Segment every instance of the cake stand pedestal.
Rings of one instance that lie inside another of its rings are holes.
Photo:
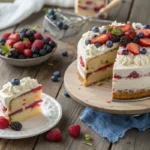
[[[111,91],[112,85],[111,81],[104,81],[102,85],[101,86],[95,85],[97,84],[86,87],[82,86],[82,85],[79,79],[78,80],[77,69],[77,63],[75,60],[68,68],[65,73],[64,79],[64,83],[66,90],[73,99],[80,103],[84,105],[92,108],[98,110],[105,112],[117,114],[133,114],[131,115],[146,113],[146,112],[150,112],[150,99],[148,100],[133,102],[112,102],[112,101],[109,103],[105,101],[110,100],[111,100]]]

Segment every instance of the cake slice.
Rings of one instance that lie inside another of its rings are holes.
[[[38,83],[36,79],[32,79],[29,77],[27,77],[20,80],[18,79],[12,79],[11,81],[4,85],[2,90],[0,90],[0,97],[1,111],[2,111],[4,116],[8,118],[10,122],[17,121],[23,121],[41,113],[41,109],[40,104],[42,101],[42,85]]]

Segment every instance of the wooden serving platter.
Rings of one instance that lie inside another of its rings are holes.
[[[84,105],[101,111],[106,112],[117,114],[140,114],[148,112],[150,112],[150,99],[141,101],[133,102],[112,102],[112,101],[109,103],[106,101],[111,100],[112,100],[111,94],[111,90],[112,86],[111,80],[107,81],[104,81],[102,85],[100,86],[96,85],[96,84],[86,87],[83,86],[78,78],[77,71],[77,64],[75,60],[68,68],[65,73],[64,79],[64,83],[66,90],[70,95],[73,99]]]

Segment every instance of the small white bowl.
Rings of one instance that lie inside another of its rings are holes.
[[[53,50],[53,51],[48,54],[44,55],[46,56],[37,57],[39,58],[34,58],[20,59],[11,58],[0,55],[1,60],[2,59],[7,63],[14,66],[24,67],[35,66],[40,64],[48,60],[52,54],[56,49],[55,47]]]

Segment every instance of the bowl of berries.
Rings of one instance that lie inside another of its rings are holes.
[[[14,33],[7,32],[3,33],[0,39],[0,58],[4,60],[7,63],[15,66],[26,67],[38,65],[44,62],[49,59],[49,58],[56,49],[56,43],[52,40],[50,36],[45,36],[35,30],[31,29],[23,28],[20,32]]]

